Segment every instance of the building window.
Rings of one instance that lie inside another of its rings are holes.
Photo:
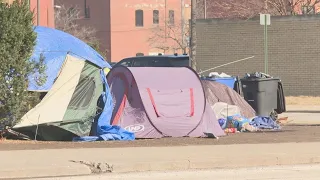
[[[85,18],[90,18],[90,9],[88,5],[87,7],[87,0],[84,0],[84,14]]]
[[[159,24],[159,10],[153,10],[153,24]]]
[[[76,110],[79,109],[85,109],[89,107],[87,106],[90,106],[91,101],[94,96],[96,86],[94,78],[90,77],[86,77],[80,76],[80,80],[73,94],[69,104],[69,108],[72,109]]]
[[[315,14],[315,6],[308,6],[304,5],[306,6],[302,6],[302,14]]]
[[[89,6],[85,8],[85,18],[90,18],[90,7]]]
[[[170,25],[174,25],[175,21],[174,16],[174,10],[169,10],[169,23]]]
[[[136,10],[135,13],[135,23],[136,27],[143,27],[144,24],[142,23],[144,23],[143,18],[143,10]]]

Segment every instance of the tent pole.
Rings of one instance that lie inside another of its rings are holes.
[[[40,115],[39,113],[38,120],[38,121],[36,129],[35,136],[34,140],[37,141],[37,137],[39,124],[40,119]]]

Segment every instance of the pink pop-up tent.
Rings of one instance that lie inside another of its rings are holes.
[[[112,118],[112,124],[120,126],[127,130],[135,133],[136,138],[150,138],[173,137],[199,137],[214,136],[216,137],[226,135],[219,125],[214,113],[207,102],[201,82],[197,74],[192,69],[185,67],[180,67],[176,68],[170,67],[137,67],[129,68],[120,66],[112,69],[108,74],[107,78],[114,101],[114,108]]]

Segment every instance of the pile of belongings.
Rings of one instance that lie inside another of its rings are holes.
[[[233,77],[229,75],[222,72],[220,75],[218,72],[212,72],[210,73],[209,73],[208,77],[212,78],[212,77],[216,78],[220,78]]]
[[[246,73],[244,78],[247,79],[252,79],[255,78],[253,79],[260,78],[258,79],[263,78],[273,78],[273,77],[267,74],[260,72],[257,72],[253,73]]]
[[[281,128],[272,117],[262,117],[258,116],[251,119],[246,118],[238,114],[235,115],[229,116],[226,119],[222,118],[218,120],[220,125],[222,129],[224,129],[226,133],[245,132],[252,132],[266,130],[280,130]]]
[[[242,115],[239,107],[234,105],[228,105],[227,103],[221,102],[217,102],[212,108],[214,111],[217,117],[219,123],[221,127],[226,133],[245,132],[253,132],[265,130],[280,130],[281,128],[276,122],[273,118],[269,117],[253,116],[255,117],[247,118]]]

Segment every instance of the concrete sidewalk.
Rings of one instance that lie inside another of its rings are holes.
[[[289,112],[292,111],[320,111],[320,106],[318,105],[286,105],[287,112],[288,110]]]
[[[287,105],[287,112],[286,112],[278,116],[281,117],[288,117],[290,122],[289,124],[293,124],[293,125],[297,124],[312,125],[320,125],[320,106],[311,106],[293,105]]]
[[[279,166],[273,166],[260,168],[260,167],[249,168],[229,169],[220,169],[198,170],[176,171],[154,171],[146,172],[126,173],[122,173],[104,174],[83,176],[67,177],[36,179],[32,179],[35,180],[97,180],[151,180],[198,180],[214,180],[212,179],[221,180],[319,180],[320,174],[320,165],[316,164],[311,165],[301,165]]]
[[[1,151],[0,177],[4,179],[13,178],[19,179],[24,178],[49,177],[81,175],[86,175],[107,170],[106,164],[113,166],[113,172],[159,171],[170,170],[207,169],[224,168],[240,168],[260,166],[288,165],[297,164],[307,164],[320,163],[320,154],[319,156],[320,143],[288,143],[284,144],[234,145],[200,146],[168,147],[148,147],[131,148],[69,149],[41,150]]]

